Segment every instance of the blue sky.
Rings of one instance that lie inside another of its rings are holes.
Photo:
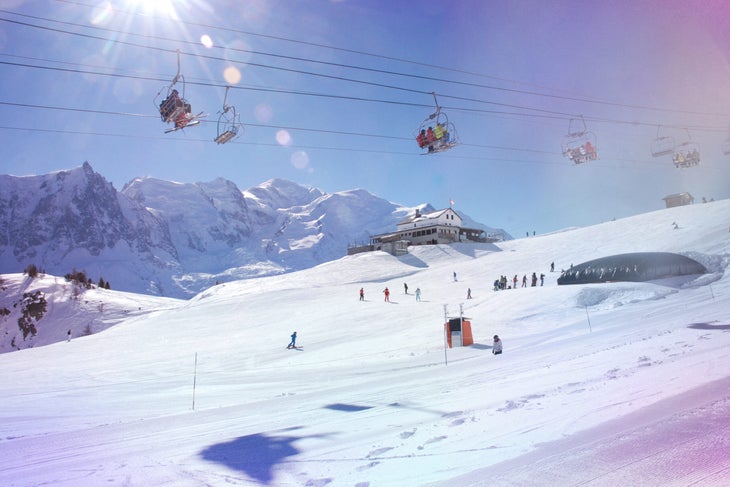
[[[730,198],[730,158],[721,150],[730,133],[730,4],[720,1],[571,1],[547,2],[324,0],[297,1],[127,0],[104,2],[94,0],[40,1],[6,0],[0,3],[0,146],[0,172],[17,175],[40,174],[79,166],[86,160],[119,189],[136,176],[149,176],[181,182],[209,181],[222,176],[245,189],[272,178],[283,178],[331,192],[360,188],[409,207],[426,201],[443,208],[453,199],[455,208],[490,226],[503,227],[515,237],[596,223],[661,208],[664,195],[687,191],[700,198]],[[165,135],[153,98],[175,76],[179,49],[186,96],[194,111],[209,114],[200,126]],[[423,156],[413,137],[422,120],[434,111],[433,91],[463,143],[447,152]],[[653,158],[650,148],[658,133],[698,144],[702,157],[700,166],[676,170],[669,156]],[[561,155],[561,144],[582,115],[598,146],[600,159],[577,166]],[[242,137],[222,147],[213,143],[227,85],[231,86],[227,102],[236,108],[246,129]]]

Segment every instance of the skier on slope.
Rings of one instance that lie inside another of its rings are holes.
[[[492,351],[493,355],[502,354],[502,343],[498,335],[494,335],[493,340],[493,346]]]
[[[287,347],[288,349],[295,348],[296,348],[295,342],[296,342],[297,333],[298,332],[294,331],[291,336],[291,341]]]

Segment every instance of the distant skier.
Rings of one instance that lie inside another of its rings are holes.
[[[492,351],[493,355],[502,354],[502,343],[498,335],[494,335],[493,340],[493,346]]]
[[[551,264],[550,271],[553,272],[554,272],[554,262],[551,262]]]
[[[453,272],[453,279],[455,283],[457,280],[457,273],[455,272]]]
[[[421,299],[421,292],[420,288],[417,288],[415,292],[415,295],[416,301],[420,301]]]
[[[67,342],[70,342],[71,338],[71,329],[69,329],[67,333]]]
[[[365,298],[364,288],[360,288],[359,295],[359,300],[364,302]]]
[[[466,299],[472,299],[471,290],[469,287],[467,291],[467,295]]]
[[[544,280],[545,276],[542,272],[541,274],[540,277],[540,286],[543,286],[544,284]]]
[[[390,292],[387,286],[383,291],[384,295],[384,301],[389,302],[389,298]]]
[[[291,341],[287,347],[288,349],[295,348],[296,348],[296,343],[295,345],[297,334],[297,333],[298,332],[294,331],[291,336]]]
[[[408,294],[408,287],[407,283],[404,283],[404,288],[405,294]]]

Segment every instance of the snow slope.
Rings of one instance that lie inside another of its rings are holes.
[[[176,299],[103,289],[95,285],[88,288],[60,277],[40,274],[37,278],[31,279],[25,274],[4,274],[0,283],[0,354],[54,343],[68,339],[69,329],[73,338],[100,332],[132,317],[144,315],[160,310],[178,307],[183,301]],[[46,303],[43,315],[31,320],[36,332],[23,334],[17,323],[23,315],[23,302],[28,296],[43,299]]]
[[[104,332],[46,346],[0,355],[0,460],[0,486],[96,486],[105,485],[207,486],[212,485],[390,486],[567,485],[718,486],[730,483],[730,296],[728,220],[730,201],[669,209],[590,227],[489,245],[419,246],[400,259],[383,253],[358,254],[292,274],[220,284],[171,309],[129,318]],[[671,251],[693,256],[710,270],[710,274],[652,282],[556,286],[558,272],[548,272],[551,261],[558,269],[610,254],[640,251]],[[444,351],[444,305],[449,315],[471,317],[475,345]],[[545,272],[545,286],[492,292],[494,278]],[[504,340],[504,355],[491,355],[491,338],[496,332]],[[291,331],[297,330],[303,350],[285,350]],[[384,303],[382,289],[391,288],[391,303]],[[357,300],[360,287],[365,288],[366,302]],[[422,289],[422,301],[417,303],[412,292]],[[469,287],[474,299],[464,300]]]

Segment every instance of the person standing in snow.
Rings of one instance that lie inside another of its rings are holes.
[[[360,288],[359,295],[360,302],[365,300],[364,289],[365,288]]]
[[[540,277],[540,286],[543,286],[544,284],[544,280],[545,276],[542,272],[541,274]]]
[[[457,280],[457,276],[456,272],[453,272],[453,279],[455,283]]]
[[[384,294],[384,301],[389,302],[389,295],[390,293],[388,288],[386,287],[383,292]]]
[[[415,292],[416,301],[420,301],[421,293],[421,292],[420,288],[417,288]]]
[[[522,284],[522,288],[527,287],[527,278],[526,274],[524,276],[523,274]]]
[[[296,342],[297,333],[298,332],[294,331],[291,336],[291,341],[287,347],[287,348],[291,349],[292,348],[296,348],[296,346],[295,342]]]
[[[493,340],[493,346],[492,351],[493,355],[502,354],[502,343],[498,335],[494,335]]]
[[[67,342],[70,342],[71,336],[71,329],[69,329],[67,333]]]
[[[405,294],[408,294],[408,287],[407,283],[404,283],[404,288]]]
[[[467,294],[467,298],[465,299],[472,299],[471,293],[471,289],[469,288],[468,287]]]

